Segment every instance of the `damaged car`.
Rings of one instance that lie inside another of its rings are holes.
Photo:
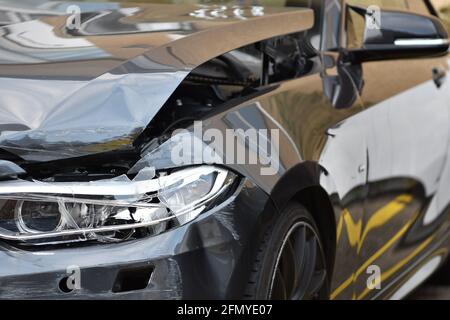
[[[450,106],[448,32],[437,8],[428,0],[393,1],[387,8],[384,1],[345,0],[287,1],[284,6],[265,6],[254,3],[165,4],[113,2],[0,1],[0,280],[0,298],[33,299],[403,299],[446,261],[449,246],[450,210]]]

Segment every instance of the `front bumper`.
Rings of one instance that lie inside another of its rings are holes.
[[[193,222],[155,237],[114,244],[100,244],[77,247],[28,251],[0,243],[0,298],[27,299],[125,299],[241,299],[253,263],[257,247],[265,229],[269,224],[276,211],[267,194],[248,180],[235,199],[222,209],[205,213]],[[74,266],[79,269],[80,288],[67,292],[61,289],[61,283],[65,282]],[[134,277],[141,272],[149,274],[149,278],[144,280]]]

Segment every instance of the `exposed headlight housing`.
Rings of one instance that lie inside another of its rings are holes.
[[[113,179],[88,182],[46,182],[18,180],[0,182],[0,238],[34,244],[64,243],[78,241],[94,240],[107,242],[125,240],[138,234],[142,236],[155,235],[174,227],[188,223],[214,204],[216,198],[228,192],[238,177],[230,171],[214,166],[199,166],[179,170],[156,178],[153,168],[144,168],[131,180],[125,175]]]

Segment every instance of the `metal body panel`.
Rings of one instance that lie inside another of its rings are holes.
[[[228,129],[280,129],[280,140],[276,171],[270,175],[261,175],[264,164],[221,164],[245,176],[246,184],[239,194],[225,208],[204,214],[189,224],[158,236],[127,243],[69,248],[26,250],[4,245],[0,251],[0,269],[1,297],[33,297],[64,298],[56,284],[66,275],[65,268],[71,263],[82,264],[88,283],[84,291],[65,295],[72,298],[241,298],[260,242],[268,229],[290,200],[294,201],[306,190],[314,189],[327,196],[320,203],[326,210],[315,213],[315,219],[326,221],[322,236],[328,247],[332,299],[402,298],[430,274],[447,257],[449,220],[448,184],[450,180],[450,113],[448,80],[438,89],[431,80],[433,67],[439,66],[448,70],[448,57],[386,62],[371,62],[355,68],[343,65],[339,53],[327,51],[339,36],[326,27],[323,39],[335,39],[324,44],[318,69],[299,78],[268,85],[250,97],[231,101],[203,119],[204,129],[215,129],[223,133]],[[127,40],[113,55],[81,62],[91,68],[82,73],[79,60],[66,60],[70,74],[51,69],[62,62],[58,60],[35,64],[2,64],[0,93],[11,98],[0,101],[0,147],[19,157],[18,163],[51,161],[58,166],[59,160],[133,147],[136,138],[160,110],[167,99],[194,67],[233,48],[279,34],[312,28],[313,11],[307,10],[276,10],[271,14],[246,20],[195,17],[196,7],[182,7],[173,17],[180,29],[155,32],[156,16],[147,16],[144,8],[128,17],[141,23],[142,30],[127,34],[124,24],[111,31]],[[114,295],[111,291],[113,280],[121,268],[141,263],[154,265],[154,275],[147,289]],[[175,167],[169,156],[173,144],[160,145],[158,156],[143,159],[159,169]],[[86,39],[92,43],[110,32],[93,23],[72,39]],[[382,274],[381,290],[367,289],[368,269],[371,265],[380,266]],[[330,25],[343,10],[343,2],[334,2]],[[258,26],[258,32],[243,32],[241,37],[229,36],[248,26]],[[239,141],[248,153],[258,152],[245,139]],[[169,6],[148,6],[148,12],[166,11]],[[91,283],[103,271],[104,277],[97,288]],[[214,36],[231,38],[228,43],[213,41]],[[200,164],[193,156],[185,165]],[[61,24],[61,16],[46,20]],[[51,34],[60,36],[58,29],[50,29]],[[28,112],[28,106],[33,106],[33,115]],[[219,152],[225,158],[228,150]],[[198,52],[197,47],[209,48]]]
[[[235,18],[231,9],[216,19],[198,14],[196,6],[148,5],[121,9],[122,13],[131,12],[118,21],[118,30],[114,31],[115,38],[98,32],[83,36],[83,30],[93,29],[115,11],[83,23],[78,34],[72,35],[66,28],[66,17],[45,18],[4,27],[0,43],[0,51],[13,51],[14,55],[7,55],[1,62],[0,81],[1,85],[0,94],[9,97],[0,103],[0,147],[26,160],[37,161],[47,161],[87,155],[119,149],[130,148],[133,141],[143,130],[190,71],[210,59],[245,45],[272,37],[308,29],[313,25],[314,15],[310,9],[266,9],[255,11],[256,7],[242,8],[240,16]],[[177,22],[177,28],[166,30],[167,23]],[[229,41],[211,41],[215,38],[227,38]],[[79,62],[83,63],[83,71],[80,77]],[[125,24],[129,30],[120,30]],[[37,37],[40,43],[32,42]]]

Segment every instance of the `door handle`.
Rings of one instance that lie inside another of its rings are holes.
[[[432,69],[433,79],[434,82],[437,88],[440,88],[444,82],[446,78],[446,75],[447,73],[445,69],[441,67],[436,67]]]

